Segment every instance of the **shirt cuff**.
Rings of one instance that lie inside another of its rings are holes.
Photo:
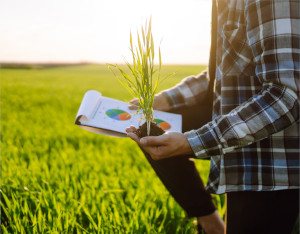
[[[213,121],[206,124],[200,128],[198,129],[189,131],[184,133],[187,138],[192,149],[196,157],[197,158],[201,159],[209,157],[218,155],[222,155],[226,153],[222,146],[221,142],[220,142],[215,130],[213,126],[215,125]]]
[[[195,157],[201,159],[207,158],[210,156],[208,156],[204,147],[204,145],[200,137],[197,135],[196,130],[190,130],[192,131],[185,132],[184,135],[186,136],[189,143],[194,153]]]

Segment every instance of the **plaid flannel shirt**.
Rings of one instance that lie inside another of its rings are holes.
[[[299,189],[299,88],[300,22],[299,18],[300,0],[218,0],[216,4],[217,10],[216,68],[214,88],[213,120],[199,129],[184,133],[188,139],[196,157],[201,158],[210,157],[211,161],[209,178],[207,186],[208,191],[219,194],[234,191],[264,191],[288,189]],[[176,86],[163,92],[168,98],[173,108],[189,105],[194,105],[202,101],[207,90],[209,79],[205,71],[199,75],[186,78]]]

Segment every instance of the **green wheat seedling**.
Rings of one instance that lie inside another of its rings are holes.
[[[159,63],[156,69],[154,67],[154,43],[153,36],[151,30],[151,16],[149,22],[149,24],[146,19],[145,27],[141,26],[141,34],[137,30],[137,40],[138,44],[135,48],[133,45],[132,38],[132,34],[130,31],[130,49],[132,56],[133,63],[131,64],[125,60],[126,65],[129,69],[129,73],[127,73],[117,65],[108,64],[113,73],[113,69],[111,67],[117,68],[121,75],[121,77],[117,76],[119,80],[133,96],[139,100],[138,113],[141,109],[147,124],[147,135],[151,134],[150,133],[150,124],[153,119],[153,107],[154,99],[160,79],[161,63],[161,51],[159,46]]]

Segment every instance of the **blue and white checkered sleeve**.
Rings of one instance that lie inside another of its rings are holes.
[[[206,92],[208,88],[208,83],[209,83],[206,70],[197,76],[191,76],[184,79],[178,84],[174,87],[163,91],[162,94],[165,95],[171,107],[171,109],[175,109],[184,106],[189,106],[193,105],[202,101],[205,96]]]
[[[227,114],[221,115],[199,129],[185,133],[194,151],[196,157],[201,158],[209,156],[220,155],[248,145],[261,140],[290,126],[299,120],[299,91],[300,53],[299,49],[300,39],[300,20],[298,10],[300,6],[300,1],[283,1],[271,0],[269,1],[249,1],[245,8],[245,15],[247,30],[247,35],[249,46],[252,51],[255,63],[255,71],[256,75],[262,82],[262,90],[242,104],[231,111]]]

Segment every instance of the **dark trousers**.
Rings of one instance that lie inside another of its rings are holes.
[[[226,224],[227,234],[271,234],[287,234],[291,233],[293,229],[299,214],[299,190],[280,190],[278,191],[263,191],[257,192],[253,191],[235,192],[227,193],[227,220]]]
[[[214,212],[215,208],[212,202],[211,197],[205,190],[203,183],[195,166],[193,161],[190,161],[188,156],[181,156],[154,161],[147,153],[145,153],[146,157],[158,176],[170,193],[175,199],[180,206],[186,211],[189,217],[198,217],[208,215]]]
[[[191,155],[184,155],[160,160],[156,161],[152,160],[151,156],[144,151],[144,154],[158,176],[170,193],[186,212],[189,217],[198,217],[208,215],[215,211],[215,207],[212,202],[210,194],[206,192],[205,188],[193,161],[190,161]],[[186,131],[198,128],[209,121],[211,117],[208,113],[211,113],[210,107],[202,105],[202,106],[183,108],[176,110],[176,113],[179,113],[183,115],[183,131]]]
[[[299,190],[281,190],[283,191],[260,192],[233,192],[227,194],[227,234],[268,233],[290,233],[294,225],[299,213]],[[206,192],[202,181],[196,168],[193,161],[188,159],[193,156],[185,155],[154,161],[148,154],[144,152],[147,159],[165,186],[178,203],[187,213],[188,217],[198,217],[208,215],[215,211],[210,195]],[[200,127],[209,121],[211,117],[208,113],[211,113],[209,106],[202,105],[189,108],[181,108],[175,112],[183,115],[183,132]]]

